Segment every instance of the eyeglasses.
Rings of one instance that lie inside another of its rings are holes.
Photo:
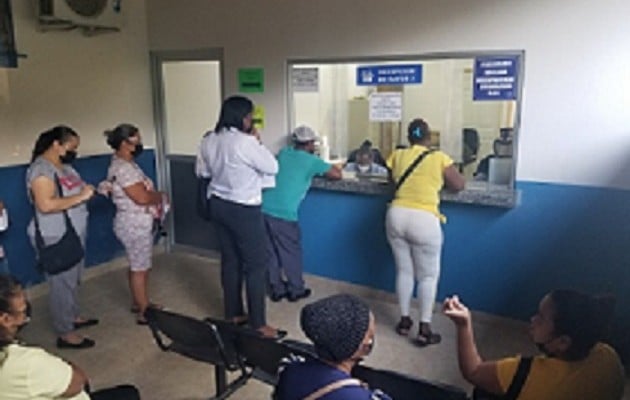
[[[9,314],[16,318],[22,318],[25,324],[26,323],[30,321],[29,311],[29,307],[27,306],[20,310],[11,310],[7,313]]]

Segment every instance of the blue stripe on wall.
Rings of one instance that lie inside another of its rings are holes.
[[[27,198],[25,183],[25,176],[28,165],[20,165],[0,168],[0,197],[9,211],[10,221],[10,227],[8,231],[0,234],[0,240],[7,252],[10,272],[26,285],[34,284],[43,281],[43,276],[36,271],[35,264],[35,257],[34,252],[26,234],[26,228],[32,217],[32,208]],[[122,254],[122,247],[115,237],[112,228],[112,224],[115,210],[110,200],[101,196],[96,196],[87,204],[90,211],[86,257],[86,265],[91,266],[108,261]],[[75,167],[86,182],[95,185],[105,178],[111,155],[107,154],[80,158],[75,163]],[[155,180],[156,173],[155,166],[155,156],[153,150],[147,150],[137,159],[138,163],[148,176]]]
[[[556,287],[570,287],[594,293],[611,292],[617,296],[617,332],[630,328],[630,195],[630,191],[551,184],[519,182],[518,187],[522,192],[521,204],[512,210],[446,203],[441,208],[449,219],[444,228],[445,241],[438,298],[457,293],[474,309],[526,320],[536,310],[540,297]],[[356,195],[313,189],[304,201],[300,214],[306,271],[314,274],[373,287],[393,292],[395,287],[395,272],[393,260],[384,232],[384,220],[388,198],[380,196]],[[617,346],[630,349],[630,343],[620,335],[624,342]]]

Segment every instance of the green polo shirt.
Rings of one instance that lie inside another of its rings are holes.
[[[276,184],[274,188],[270,188],[263,191],[263,198],[262,209],[263,213],[278,218],[291,221],[298,221],[298,209],[310,186],[312,178],[317,175],[322,175],[329,171],[331,166],[320,158],[303,150],[298,150],[292,147],[285,147],[279,153],[277,157],[279,167],[279,171],[276,177]]]

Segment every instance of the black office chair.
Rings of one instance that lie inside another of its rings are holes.
[[[356,365],[352,371],[352,376],[368,384],[371,389],[380,389],[391,397],[396,400],[415,400],[420,399],[443,400],[468,400],[466,392],[459,388],[452,386],[409,376],[392,371],[375,369],[361,365]]]
[[[232,342],[223,340],[217,326],[208,321],[203,321],[187,316],[155,308],[148,308],[145,313],[145,317],[157,344],[161,350],[174,352],[191,359],[213,365],[215,372],[216,396],[211,399],[221,400],[225,399],[246,383],[251,374],[242,362]],[[240,376],[228,384],[226,371],[241,371]]]
[[[477,130],[472,128],[464,128],[462,131],[462,161],[460,167],[460,173],[466,165],[473,163],[477,160],[478,153],[480,145],[480,141],[479,134]]]

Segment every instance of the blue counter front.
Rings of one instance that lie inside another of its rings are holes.
[[[394,267],[392,255],[385,235],[384,224],[388,195],[371,195],[312,189],[303,203],[300,212],[300,224],[302,229],[305,266],[306,272],[327,277],[390,291],[394,291]]]
[[[630,252],[626,251],[630,240],[630,213],[626,210],[630,200],[630,192],[618,190],[597,190],[580,187],[521,182],[518,188],[521,194],[517,207],[507,208],[442,201],[441,210],[449,220],[443,225],[444,243],[437,300],[453,294],[459,294],[472,309],[525,320],[531,316],[543,295],[556,288],[569,287],[592,293],[614,293],[618,301],[615,335],[630,355],[630,342],[624,334],[630,327]],[[305,199],[300,211],[305,267],[307,273],[362,285],[391,292],[395,291],[395,266],[385,233],[384,221],[390,194],[360,193],[313,186]]]

